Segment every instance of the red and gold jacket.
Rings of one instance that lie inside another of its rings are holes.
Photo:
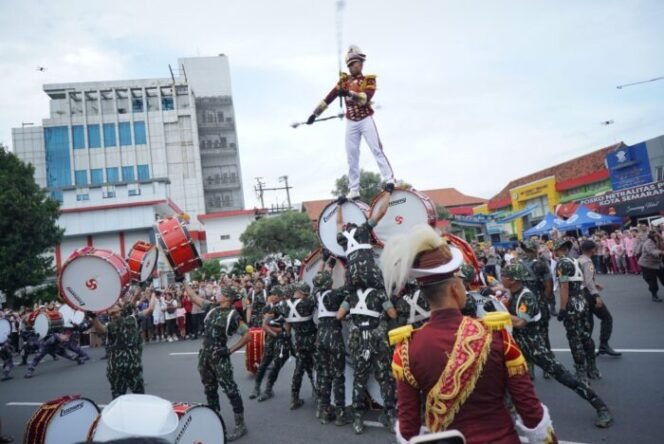
[[[346,73],[340,73],[340,80],[313,112],[317,117],[338,97],[340,90],[346,90],[350,92],[349,96],[345,97],[346,107],[346,118],[353,121],[359,121],[374,114],[374,111],[371,106],[371,100],[376,90],[376,76],[359,74],[354,77]]]
[[[406,442],[419,434],[423,423],[431,433],[453,428],[464,434],[467,443],[519,444],[520,440],[514,422],[506,405],[504,395],[508,391],[520,417],[516,425],[532,442],[557,443],[546,407],[538,399],[528,374],[525,359],[504,326],[510,316],[505,312],[506,320],[494,324],[463,316],[458,309],[432,310],[430,321],[425,326],[412,332],[396,347],[392,367],[397,383],[398,416],[397,435],[399,442]],[[421,396],[425,397],[425,418],[421,421]],[[394,330],[390,334],[391,340],[399,334]]]

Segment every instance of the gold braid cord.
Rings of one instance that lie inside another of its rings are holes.
[[[409,360],[409,340],[403,342],[399,348],[399,353],[402,361],[403,367],[403,376],[406,382],[408,382],[414,389],[419,389],[419,385],[414,376],[410,371]]]
[[[488,357],[492,340],[492,334],[481,322],[465,316],[457,331],[454,345],[447,364],[438,381],[428,393],[426,401],[426,425],[429,430],[434,433],[445,429],[450,425],[459,409],[465,402],[474,389],[477,381],[481,374],[485,363]]]

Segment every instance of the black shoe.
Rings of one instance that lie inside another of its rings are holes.
[[[604,407],[597,410],[597,417],[595,423],[596,427],[601,428],[606,428],[610,427],[613,422],[613,417],[607,407]]]
[[[622,353],[615,350],[610,346],[610,345],[606,344],[600,346],[597,355],[606,355],[616,357],[618,357],[622,355]]]
[[[13,377],[9,375],[4,375],[0,380],[1,381],[5,381],[13,379]]]
[[[657,296],[653,296],[652,299],[653,302],[657,302],[659,303],[663,302],[663,300]]]

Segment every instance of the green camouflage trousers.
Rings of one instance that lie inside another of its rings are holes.
[[[140,350],[135,350],[129,349],[127,350],[109,350],[107,363],[107,377],[111,386],[111,391],[113,399],[125,394],[129,389],[132,393],[141,394],[145,393],[144,385],[142,364]]]
[[[331,394],[334,390],[335,405],[338,407],[345,407],[345,347],[342,332],[341,322],[332,318],[324,318],[319,322],[318,333],[316,340],[316,372],[319,403],[323,407],[329,406],[331,402]]]
[[[294,340],[296,363],[291,386],[291,391],[294,398],[299,397],[302,382],[305,371],[314,386],[314,374],[313,376],[316,336],[316,330],[311,332],[303,333],[295,332],[295,336]]]
[[[239,414],[244,412],[242,399],[240,395],[238,387],[233,376],[233,368],[230,357],[227,353],[227,349],[212,348],[204,347],[199,354],[198,370],[203,384],[208,406],[218,412],[220,411],[220,402],[218,392],[218,387],[220,387],[229,399],[234,413]]]
[[[263,356],[256,374],[255,386],[260,386],[270,364],[273,363],[273,367],[268,376],[268,386],[272,387],[277,380],[279,372],[288,359],[290,354],[290,339],[284,338],[275,338],[268,334],[266,334]]]
[[[365,396],[368,380],[372,370],[376,380],[379,384],[383,398],[383,405],[386,410],[393,410],[395,406],[395,382],[391,373],[391,365],[392,357],[385,329],[382,322],[378,327],[362,330],[355,325],[351,325],[348,344],[354,367],[353,396],[352,405],[354,412],[365,410]]]
[[[592,336],[592,330],[589,319],[588,312],[588,307],[585,301],[581,302],[577,300],[570,299],[568,303],[568,312],[563,322],[574,362],[576,371],[580,373],[587,374],[588,370],[595,368],[595,345]]]

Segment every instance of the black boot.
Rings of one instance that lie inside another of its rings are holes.
[[[343,426],[347,424],[348,424],[349,420],[344,407],[336,407],[335,410],[335,425],[339,426]]]
[[[264,392],[259,395],[258,400],[260,402],[270,399],[274,396],[273,391],[272,384],[268,383]]]
[[[354,411],[353,414],[353,421],[352,426],[355,433],[356,434],[362,434],[364,430],[365,427],[363,419],[363,412],[361,411]]]
[[[290,410],[294,410],[299,408],[300,407],[304,404],[304,400],[300,399],[298,394],[294,393],[292,393],[292,395],[290,405]]]
[[[260,385],[260,383],[256,383],[254,389],[250,395],[249,394],[249,399],[254,399],[258,398],[261,394]]]
[[[659,298],[657,294],[654,294],[652,297],[652,301],[654,302],[656,302],[660,303],[664,301],[660,298]]]
[[[244,419],[243,413],[235,414],[235,429],[230,433],[226,437],[228,441],[233,441],[243,436],[248,432]]]
[[[611,347],[608,343],[604,343],[600,345],[597,355],[606,355],[616,357],[618,357],[622,355],[622,353],[618,352]]]

